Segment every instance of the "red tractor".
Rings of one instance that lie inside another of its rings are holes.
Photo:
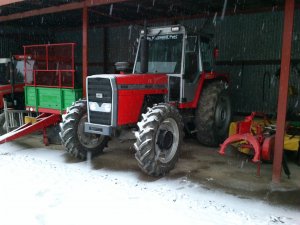
[[[229,124],[231,119],[231,108],[229,96],[227,90],[227,75],[216,73],[213,69],[213,54],[210,38],[206,35],[195,33],[188,34],[187,30],[184,26],[175,25],[166,27],[145,28],[141,31],[138,50],[132,74],[105,74],[89,76],[86,81],[87,89],[87,99],[75,102],[67,111],[60,126],[61,130],[60,136],[67,152],[80,159],[96,156],[103,151],[111,137],[120,135],[126,130],[134,131],[136,141],[134,145],[136,152],[135,156],[141,169],[146,173],[153,176],[161,176],[173,169],[178,159],[183,136],[183,132],[195,133],[200,143],[209,146],[218,146],[227,137]]]
[[[3,112],[4,104],[4,99],[6,100],[8,107],[16,109],[24,109],[24,62],[23,57],[18,55],[11,58],[0,58],[0,135],[5,133],[4,125],[5,123],[5,116]],[[29,67],[31,62],[29,59],[28,65]]]

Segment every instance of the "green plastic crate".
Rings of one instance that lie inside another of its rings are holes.
[[[40,108],[43,108],[43,112],[45,109],[49,109],[49,114],[52,110],[56,110],[61,113],[74,102],[81,98],[82,96],[82,89],[73,89],[55,88],[37,87],[29,86],[25,86],[25,103],[27,107],[35,107],[35,111],[39,111]]]

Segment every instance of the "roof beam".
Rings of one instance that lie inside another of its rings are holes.
[[[86,1],[71,3],[65,4],[57,6],[53,6],[45,8],[37,9],[24,12],[20,13],[17,13],[9,15],[4,16],[0,16],[0,22],[2,22],[20,19],[36,16],[48,14],[74,10],[84,8],[85,6],[90,7],[102,5],[125,2],[131,1],[129,0],[84,0]],[[15,2],[18,1],[22,1],[20,0],[14,0]],[[5,1],[9,2],[8,0]]]
[[[25,0],[1,0],[0,5],[1,6],[13,4],[18,2],[22,2]]]

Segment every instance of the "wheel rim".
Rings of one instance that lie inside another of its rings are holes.
[[[218,103],[216,107],[215,116],[215,125],[217,130],[220,131],[221,131],[227,127],[230,117],[230,108],[228,100],[225,96],[221,96],[218,101]]]
[[[78,125],[77,134],[79,141],[81,144],[83,146],[91,149],[96,147],[103,141],[104,137],[103,135],[98,135],[84,132],[84,126],[86,121],[87,123],[87,115],[84,115],[80,120]]]
[[[160,125],[157,131],[155,141],[156,156],[157,160],[158,160],[163,163],[167,163],[171,161],[175,155],[176,154],[179,142],[179,129],[176,121],[172,118],[166,118]],[[163,140],[160,139],[163,138]]]

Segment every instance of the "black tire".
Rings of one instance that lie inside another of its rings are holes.
[[[139,167],[147,174],[153,176],[159,176],[164,175],[174,168],[179,156],[183,133],[183,125],[181,116],[176,108],[168,104],[162,103],[147,109],[149,110],[144,114],[142,114],[143,119],[138,124],[139,130],[135,134],[137,139],[134,145],[136,152],[135,156],[138,162]]]
[[[197,138],[200,143],[207,146],[216,147],[225,140],[228,135],[228,131],[231,118],[231,105],[229,95],[224,82],[218,81],[214,81],[205,85],[201,94],[195,116],[195,125],[197,129]]]
[[[51,144],[60,145],[61,143],[61,139],[59,134],[60,130],[60,128],[58,124],[57,125],[53,125],[49,127],[46,128],[47,135],[49,144]]]
[[[60,128],[61,132],[59,134],[63,145],[68,153],[77,158],[82,160],[86,160],[89,154],[89,157],[94,157],[102,153],[105,146],[106,148],[109,137],[100,135],[87,133],[84,132],[84,124],[87,120],[87,106],[86,101],[80,100],[74,103],[73,103],[71,107],[67,110],[67,114],[63,116],[63,120],[60,124]]]
[[[4,126],[5,124],[5,116],[4,112],[0,114],[0,135],[2,135],[6,133],[6,130]]]

